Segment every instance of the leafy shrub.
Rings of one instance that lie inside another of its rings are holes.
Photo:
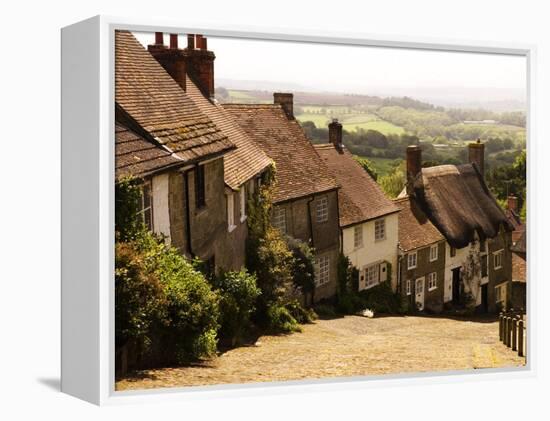
[[[294,318],[286,307],[279,305],[272,305],[267,308],[266,316],[267,314],[267,327],[271,332],[276,333],[283,333],[300,332],[301,328],[295,318]]]
[[[325,304],[321,303],[314,306],[315,313],[321,318],[333,318],[338,317],[338,315],[333,306],[329,304]]]
[[[141,189],[139,180],[132,177],[126,177],[119,181],[115,186],[115,238],[119,241],[131,241],[138,237],[145,229],[142,219],[139,217],[141,194]]]
[[[296,321],[301,324],[311,323],[318,318],[317,315],[313,309],[307,309],[302,306],[297,300],[292,300],[284,306]]]
[[[250,317],[255,309],[256,300],[262,292],[256,285],[256,276],[249,273],[244,269],[239,272],[227,272],[214,281],[214,285],[220,296],[220,324],[221,322],[220,336],[230,339],[232,347],[241,339],[243,334],[248,328],[250,324]]]
[[[131,342],[138,352],[144,351],[150,341],[150,329],[154,322],[163,318],[166,301],[162,286],[156,275],[147,270],[144,262],[145,256],[133,243],[117,243],[115,249],[115,335],[117,349]]]
[[[293,257],[291,272],[294,285],[298,289],[305,294],[311,293],[315,287],[315,273],[314,262],[315,260],[313,250],[308,244],[298,239],[287,236],[286,235],[285,240]]]
[[[360,291],[359,294],[361,306],[372,310],[376,313],[383,313],[390,314],[399,312],[401,308],[401,300],[399,296],[392,291],[391,282],[385,281],[376,286],[369,289]]]

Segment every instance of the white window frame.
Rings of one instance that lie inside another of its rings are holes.
[[[406,295],[409,296],[412,294],[412,281],[409,279],[407,279],[406,282]]]
[[[505,250],[501,249],[493,253],[493,260],[494,270],[498,270],[502,268],[502,263],[504,251]],[[498,260],[498,265],[497,263]]]
[[[281,233],[286,234],[287,232],[286,209],[281,207],[275,207],[273,211],[273,227],[277,228]]]
[[[417,251],[413,251],[415,252],[410,252],[407,256],[407,270],[414,269],[417,267],[417,260],[418,258]],[[411,264],[411,261],[414,261],[414,264]]]
[[[364,275],[365,289],[368,289],[377,285],[380,283],[380,263],[376,263],[365,267],[364,270]]]
[[[386,238],[386,222],[385,218],[382,218],[374,221],[374,226],[375,242],[380,241],[384,241]]]
[[[357,225],[355,226],[354,227],[354,249],[358,249],[362,248],[364,244],[363,241],[363,226],[361,225]]]
[[[245,187],[244,183],[239,191],[240,209],[240,222],[242,223],[247,220],[246,209],[246,197],[247,199],[246,192],[246,185]]]
[[[429,257],[430,262],[434,262],[438,260],[438,253],[439,245],[437,244],[430,246]]]
[[[153,191],[152,180],[148,179],[143,182],[141,186],[140,208],[139,213],[145,226],[149,231],[153,232],[154,228],[153,221],[154,221],[153,214]],[[148,206],[145,205],[148,204]]]
[[[327,222],[329,218],[328,200],[329,199],[325,196],[319,198],[316,202],[316,217],[317,223],[323,223]]]
[[[330,260],[329,256],[320,256],[315,259],[315,285],[318,286],[324,285],[330,281]]]
[[[428,291],[432,291],[436,289],[437,289],[437,272],[433,272],[428,274]]]
[[[504,283],[498,284],[500,285],[495,286],[495,303],[505,303],[506,301],[506,284]]]
[[[232,232],[236,227],[235,221],[234,200],[234,194],[233,192],[226,194],[227,200],[226,205],[227,207],[226,212],[227,210],[228,228],[228,232]]]

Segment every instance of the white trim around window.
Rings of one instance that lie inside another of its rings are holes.
[[[234,202],[234,194],[231,192],[226,195],[227,199],[227,214],[228,228],[228,232],[232,232],[236,227],[235,221]]]
[[[415,251],[410,253],[407,256],[407,268],[408,270],[413,269],[417,267],[417,252]]]
[[[321,197],[317,200],[316,207],[316,219],[318,223],[323,223],[328,221],[329,217],[328,202],[328,198],[324,196],[325,197]]]
[[[375,221],[375,241],[382,241],[386,239],[386,229],[385,220],[386,219],[382,218]]]
[[[504,251],[505,250],[501,249],[493,253],[493,257],[494,267],[495,270],[498,270],[502,268],[502,262]]]
[[[359,249],[363,247],[363,224],[354,226],[354,249]]]
[[[431,291],[437,289],[437,273],[435,272],[431,272],[433,273],[429,273],[427,277],[428,279],[428,291]]]
[[[412,281],[409,279],[407,279],[406,282],[406,294],[407,296],[411,295],[412,291]]]
[[[320,256],[315,259],[315,281],[316,287],[327,283],[330,281],[330,261],[329,256]]]
[[[433,245],[431,245],[430,248],[429,258],[430,262],[432,262],[437,261],[438,257],[438,253],[439,245],[437,244]]]

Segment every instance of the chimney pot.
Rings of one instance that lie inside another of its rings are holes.
[[[202,48],[203,36],[201,34],[197,34],[196,37],[196,48],[199,49],[204,49]]]
[[[187,48],[190,50],[194,50],[195,46],[195,35],[193,34],[188,34],[187,37]]]
[[[288,119],[294,119],[293,108],[293,93],[274,93],[274,103],[281,105]]]
[[[329,142],[333,144],[335,148],[339,151],[343,151],[342,134],[342,124],[338,122],[338,119],[334,118],[330,124],[328,125],[329,129]]]
[[[208,38],[204,37],[202,39],[202,44],[201,48],[202,50],[206,50],[208,49],[207,46],[207,39]]]
[[[155,32],[155,44],[158,45],[164,45],[164,36],[163,32]]]
[[[468,143],[469,161],[471,163],[475,163],[482,176],[484,176],[484,149],[485,145],[481,142],[479,138],[475,143]]]
[[[178,47],[178,35],[176,34],[170,34],[170,48],[173,49],[177,49]]]

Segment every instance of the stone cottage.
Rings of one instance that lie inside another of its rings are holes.
[[[293,110],[293,95],[288,93],[274,93],[274,104],[223,104],[224,108],[232,114],[244,130],[275,163],[277,180],[273,200],[274,204],[272,218],[273,225],[285,234],[308,243],[314,248],[315,256],[316,285],[312,300],[317,301],[334,296],[337,284],[337,262],[340,246],[338,207],[338,184],[294,117]]]
[[[505,215],[489,191],[484,179],[484,145],[479,142],[468,144],[470,164],[458,165],[443,165],[422,169],[421,150],[419,146],[409,146],[407,150],[407,186],[400,196],[409,196],[446,239],[445,258],[444,302],[457,306],[465,305],[467,301],[473,302],[479,311],[495,311],[500,307],[506,308],[510,300],[510,284],[512,277],[511,235],[512,229]]]
[[[329,144],[315,145],[315,148],[340,186],[338,191],[339,221],[342,251],[359,271],[359,290],[367,289],[386,281],[391,281],[392,288],[396,291],[397,279],[397,263],[396,254],[398,238],[398,216],[399,208],[386,197],[376,182],[355,160],[352,155],[345,147],[342,142],[342,124],[335,120],[329,124]]]
[[[117,128],[116,167],[119,174],[132,175],[143,180],[143,214],[146,222],[153,231],[163,234],[169,242],[188,257],[197,257],[206,262],[209,270],[213,271],[219,266],[216,262],[239,258],[226,255],[230,252],[220,240],[227,230],[226,195],[224,177],[224,156],[236,147],[216,124],[202,111],[181,87],[143,47],[129,31],[115,31],[115,101]],[[159,165],[158,171],[142,171],[145,162],[152,167]],[[123,143],[131,136],[137,137],[140,143]],[[148,150],[159,157],[147,159]]]
[[[225,209],[227,222],[226,229],[216,233],[215,238],[217,251],[215,262],[217,267],[227,270],[238,270],[245,265],[245,246],[248,235],[247,218],[247,204],[257,185],[262,174],[272,164],[271,160],[237,123],[234,117],[214,99],[214,53],[207,48],[207,38],[201,35],[187,34],[187,47],[183,49],[178,48],[178,34],[170,34],[170,46],[164,45],[164,34],[157,32],[155,36],[155,44],[148,46],[148,50],[180,86],[200,111],[209,117],[220,131],[237,148],[224,155],[223,160],[224,200],[213,205]],[[220,160],[218,167],[223,164]]]

